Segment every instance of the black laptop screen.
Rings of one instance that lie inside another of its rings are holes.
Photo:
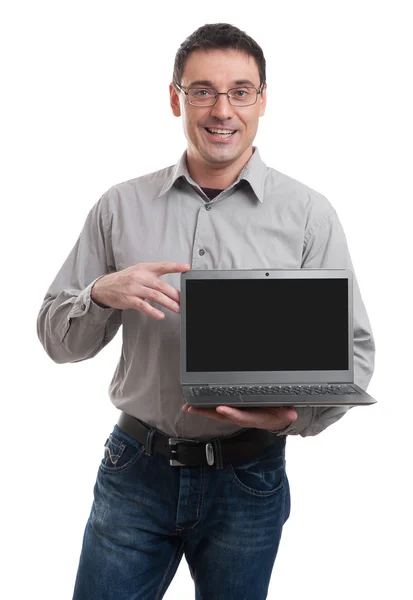
[[[186,281],[186,359],[188,372],[223,371],[277,371],[348,370],[348,279],[307,279],[210,279]]]

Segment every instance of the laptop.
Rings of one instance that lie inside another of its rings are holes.
[[[353,275],[349,269],[243,269],[239,270],[191,270],[181,274],[181,330],[180,381],[185,400],[190,406],[209,407],[224,405],[237,407],[284,406],[354,406],[375,404],[376,400],[354,383],[353,346]]]

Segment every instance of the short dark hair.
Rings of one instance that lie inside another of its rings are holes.
[[[243,31],[232,25],[225,23],[217,23],[203,25],[190,35],[180,46],[176,54],[175,59],[173,73],[173,82],[180,85],[187,59],[191,52],[201,49],[203,50],[214,49],[230,49],[242,51],[253,57],[257,63],[260,80],[260,87],[266,83],[266,63],[262,49],[254,40]]]

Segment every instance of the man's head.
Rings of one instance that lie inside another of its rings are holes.
[[[197,30],[182,43],[176,55],[173,74],[173,82],[170,86],[171,107],[174,115],[183,117],[184,132],[188,142],[188,156],[214,167],[230,165],[243,157],[248,160],[252,151],[252,144],[257,131],[259,117],[264,114],[266,103],[266,87],[265,58],[259,45],[245,33],[231,25],[219,23],[205,25]],[[209,132],[210,128],[236,131],[228,137],[220,137]],[[216,97],[213,90],[221,93],[230,90],[231,99],[221,94]]]

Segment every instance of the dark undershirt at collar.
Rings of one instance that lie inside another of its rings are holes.
[[[201,188],[206,195],[207,195],[209,200],[211,200],[215,198],[221,191],[224,191],[222,189],[218,189],[201,187]]]

